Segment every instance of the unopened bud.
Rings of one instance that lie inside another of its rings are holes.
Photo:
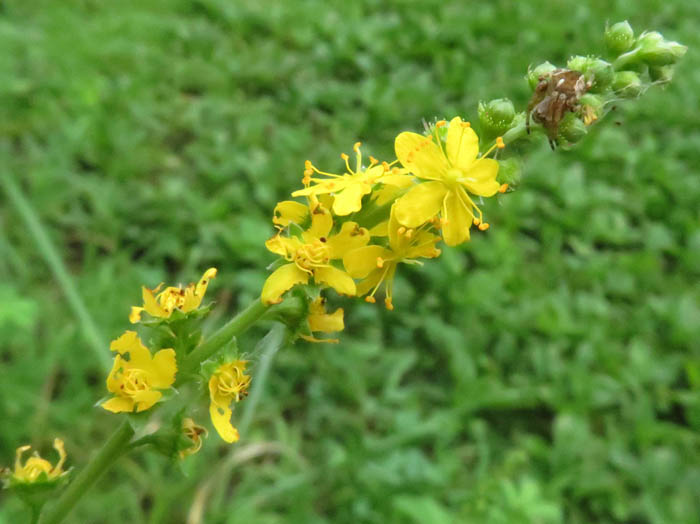
[[[539,65],[533,69],[528,69],[528,73],[526,77],[531,89],[534,90],[537,85],[540,81],[540,77],[546,76],[556,69],[554,65],[547,61]]]
[[[641,95],[643,91],[643,86],[640,77],[636,72],[630,71],[621,71],[616,73],[615,73],[612,85],[613,89],[617,95],[626,98],[635,98]]]
[[[587,128],[583,121],[573,113],[568,113],[562,120],[559,127],[559,135],[570,143],[575,143],[581,140],[587,133]]]
[[[494,135],[501,135],[509,129],[515,116],[515,109],[513,103],[507,98],[495,99],[485,103],[480,102],[478,106],[478,113],[482,128],[487,134]]]
[[[627,21],[623,21],[606,28],[604,36],[606,46],[611,53],[615,55],[621,54],[629,50],[634,45],[634,33],[632,28]]]
[[[583,73],[587,81],[591,82],[590,92],[598,93],[602,92],[609,87],[613,79],[614,69],[610,63],[597,57],[590,56],[586,57],[582,56],[574,56],[566,63],[569,69]]]
[[[661,34],[657,32],[649,32],[641,35],[637,42],[639,48],[639,58],[649,66],[661,66],[674,64],[680,60],[687,51],[687,47],[677,42],[665,40]]]

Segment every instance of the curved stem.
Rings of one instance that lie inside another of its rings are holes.
[[[120,426],[88,464],[75,478],[59,498],[57,502],[44,513],[39,521],[42,524],[59,524],[77,503],[100,477],[127,449],[130,441],[134,434],[134,430],[128,420],[124,420]]]

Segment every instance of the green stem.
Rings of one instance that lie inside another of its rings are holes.
[[[57,252],[39,218],[15,181],[8,174],[1,174],[0,182],[34,240],[39,251],[45,260],[62,290],[69,304],[80,323],[83,334],[94,352],[96,357],[103,369],[108,370],[111,365],[110,353],[105,351],[104,339],[78,292],[74,282]]]
[[[224,345],[229,342],[232,338],[241,334],[262,317],[267,312],[268,307],[258,298],[210,337],[202,344],[191,352],[184,361],[181,371],[184,375],[192,373],[196,371],[200,363],[206,360],[214,354]]]
[[[64,519],[76,504],[88,491],[99,478],[124,452],[128,447],[130,441],[134,434],[134,430],[128,420],[124,421],[83,470],[79,473],[53,506],[46,512],[40,522],[42,524],[58,524]]]

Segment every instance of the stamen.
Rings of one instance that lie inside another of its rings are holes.
[[[500,137],[500,136],[496,138],[496,146],[497,148],[501,149],[505,148],[505,144],[502,137]]]
[[[436,121],[435,127],[439,128],[445,126],[447,124],[446,120],[441,120],[437,122]]]
[[[406,231],[406,228],[404,226],[400,226],[397,231],[399,235],[403,235]]]
[[[478,229],[482,231],[486,231],[490,226],[489,224],[484,222],[485,223],[481,223],[478,227]]]
[[[360,151],[361,142],[356,142],[353,147],[354,152],[359,153]]]
[[[388,172],[390,169],[390,165],[385,161],[383,161],[382,164],[382,166],[384,170],[384,172]]]
[[[407,229],[405,233],[406,238],[410,239],[413,235],[414,231],[413,229]]]
[[[500,186],[498,191],[501,193],[505,193],[507,190],[509,186],[507,183],[505,183]]]
[[[376,303],[376,299],[372,296],[370,295],[365,297],[365,301],[372,304]]]
[[[481,222],[480,221],[478,218],[474,218],[473,220],[473,224],[476,226],[479,226]]]
[[[370,158],[370,166],[372,166],[379,163],[377,159],[370,155],[369,160]]]
[[[382,268],[384,265],[384,261],[381,257],[377,257],[376,262],[376,264],[378,268]]]
[[[393,303],[392,302],[392,298],[387,296],[385,299],[385,305],[386,309],[390,310],[390,311],[394,309]]]
[[[471,126],[470,122],[466,121],[460,123],[462,128],[467,128],[471,127]]]

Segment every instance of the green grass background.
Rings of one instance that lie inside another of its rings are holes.
[[[545,141],[528,155],[521,189],[484,205],[492,229],[420,268],[403,268],[396,285],[394,313],[356,300],[335,300],[346,309],[347,328],[339,345],[296,344],[278,355],[250,429],[232,449],[211,434],[202,452],[187,461],[185,476],[158,455],[134,454],[108,473],[68,519],[75,523],[179,523],[198,513],[190,522],[245,523],[696,523],[700,512],[700,63],[700,4],[685,0],[472,2],[395,0],[239,1],[213,0],[37,1],[0,3],[0,169],[16,179],[49,233],[98,326],[105,347],[126,328],[129,306],[139,302],[139,285],[194,280],[210,265],[221,270],[208,293],[218,304],[208,326],[213,328],[257,296],[273,256],[264,249],[274,204],[299,186],[305,158],[332,170],[341,166],[337,155],[362,139],[367,153],[390,159],[396,133],[422,127],[421,120],[458,115],[474,119],[478,100],[509,96],[522,108],[530,95],[523,77],[528,65],[547,60],[561,64],[569,55],[601,52],[604,22],[628,18],[636,30],[655,29],[691,47],[669,89],[653,89],[640,101],[622,104],[574,150],[551,153]],[[11,464],[16,446],[30,442],[47,454],[53,435],[64,437],[72,465],[80,466],[117,424],[117,418],[93,406],[104,393],[104,372],[28,230],[2,191],[0,225],[0,463]],[[24,522],[27,516],[17,498],[0,493],[0,523]],[[203,492],[202,488],[233,449],[235,466]],[[252,348],[259,331],[243,339],[243,349]]]

